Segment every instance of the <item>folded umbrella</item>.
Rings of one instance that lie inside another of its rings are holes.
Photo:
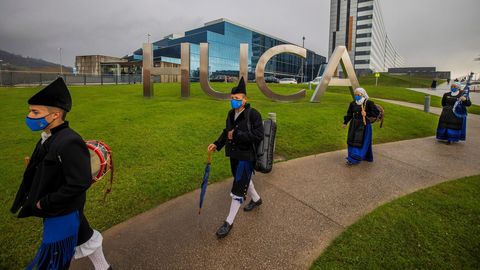
[[[211,158],[211,152],[208,152],[208,158],[204,173],[203,179],[201,184],[201,188],[199,206],[199,215],[201,212],[201,210],[206,192],[206,191],[208,184],[208,180],[210,172]]]

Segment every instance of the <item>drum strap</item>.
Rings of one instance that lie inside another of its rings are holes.
[[[110,169],[110,177],[108,182],[106,182],[105,186],[107,187],[105,190],[104,196],[103,200],[105,201],[107,194],[111,193],[113,184],[114,170],[113,156],[110,150],[110,157],[109,161]]]

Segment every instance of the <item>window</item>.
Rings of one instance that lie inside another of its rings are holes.
[[[356,60],[355,62],[356,66],[358,64],[369,64],[370,62],[370,60]]]
[[[369,55],[370,55],[370,51],[359,51],[355,53],[356,56]]]
[[[372,19],[373,17],[373,15],[367,15],[363,16],[359,16],[357,19],[357,21],[364,20]]]
[[[357,25],[357,30],[360,29],[368,29],[372,28],[372,24],[365,24],[363,25]]]
[[[364,47],[371,46],[371,42],[363,42],[359,43],[356,43],[356,47]]]
[[[359,8],[358,7],[357,12],[359,12],[373,10],[373,6],[367,6]]]
[[[362,34],[358,34],[357,33],[356,38],[361,38],[372,37],[372,33],[364,33]]]

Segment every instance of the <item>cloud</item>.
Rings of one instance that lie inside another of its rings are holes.
[[[25,0],[0,0],[0,48],[9,51],[58,63],[58,47],[62,48],[63,60],[64,64],[73,65],[75,56],[86,54],[102,54],[116,56],[122,56],[132,52],[145,42],[147,32],[152,35],[151,40],[158,40],[171,33],[182,32],[198,27],[209,21],[224,17],[261,31],[300,45],[304,35],[306,47],[326,56],[328,49],[328,40],[330,5],[329,0],[265,1],[246,0],[242,1],[220,0],[199,1],[195,0],[174,1],[170,0],[143,0],[124,2],[109,0],[58,1],[54,0],[31,1]],[[478,55],[480,17],[477,13],[480,5],[477,0],[439,1],[431,0],[406,0],[402,1],[382,0],[381,4],[388,35],[396,47],[409,64],[416,66],[436,66],[440,69],[457,71],[465,73],[468,69],[479,68],[479,62],[474,61],[466,62],[469,56],[472,60]]]

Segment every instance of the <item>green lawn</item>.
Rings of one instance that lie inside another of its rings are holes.
[[[421,77],[417,76],[401,75],[394,75],[385,73],[381,73],[381,75],[378,79],[378,86],[393,86],[411,88],[429,88],[432,82],[432,78]],[[361,85],[375,85],[376,77],[375,79],[374,74],[368,74],[370,75],[361,76],[358,78]],[[444,82],[447,80],[437,80],[437,86]]]
[[[73,110],[68,116],[72,127],[86,139],[100,139],[111,146],[115,163],[115,180],[113,192],[103,203],[103,183],[95,184],[88,193],[86,213],[93,227],[103,230],[170,199],[198,188],[203,174],[207,145],[215,140],[224,126],[226,114],[230,106],[228,101],[219,101],[209,98],[199,90],[199,83],[192,85],[192,96],[188,99],[180,98],[179,84],[155,84],[155,98],[143,99],[141,85],[71,87]],[[21,180],[24,167],[23,158],[30,155],[34,145],[39,138],[39,133],[30,132],[24,122],[27,111],[26,100],[40,88],[0,88],[0,108],[3,122],[0,131],[0,146],[2,153],[0,157],[1,184],[0,203],[5,206],[0,209],[0,268],[17,269],[24,267],[34,254],[41,237],[41,220],[36,218],[17,219],[8,211]],[[346,130],[341,129],[341,124],[351,98],[348,94],[327,90],[320,103],[309,103],[309,96],[302,101],[289,103],[274,102],[267,99],[260,93],[254,84],[248,84],[249,93],[253,106],[266,117],[268,112],[277,112],[277,153],[287,159],[346,148]],[[438,117],[417,110],[389,104],[383,104],[388,114],[383,129],[374,126],[374,143],[379,143],[434,135]],[[216,182],[229,177],[229,164],[222,151],[214,156],[210,180]],[[292,93],[298,86],[275,85],[271,87],[282,93]],[[229,91],[234,84],[213,83],[214,88]]]
[[[403,197],[381,206],[351,226],[336,239],[332,243],[310,268],[312,269],[480,269],[480,201],[478,197],[480,190],[480,175],[440,184]]]

